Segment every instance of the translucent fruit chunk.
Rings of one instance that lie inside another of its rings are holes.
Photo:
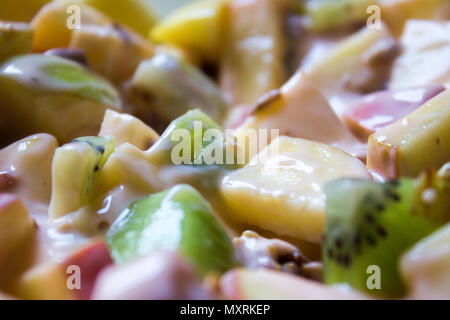
[[[255,225],[266,230],[298,239],[314,242],[320,242],[325,224],[325,194],[323,188],[326,183],[342,177],[356,177],[368,179],[369,175],[364,166],[359,160],[332,146],[297,138],[281,137],[275,140],[247,165],[243,168],[230,173],[224,177],[221,187],[221,192],[229,208],[227,212],[232,219],[243,225]]]

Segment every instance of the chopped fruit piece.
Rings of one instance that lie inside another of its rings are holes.
[[[13,56],[28,53],[31,51],[31,45],[33,37],[33,30],[28,24],[22,23],[12,23],[4,22],[0,21],[0,62],[5,60]]]
[[[35,233],[35,225],[27,210],[21,201],[15,195],[0,193],[0,286],[4,285],[14,277],[18,275],[18,271],[22,271],[27,267],[31,260],[31,254],[30,249],[34,240],[33,237]]]
[[[11,171],[0,171],[0,192],[2,192],[6,191],[12,187],[13,186],[14,186],[17,181],[16,177],[14,175]]]
[[[386,23],[395,36],[401,36],[405,23],[413,19],[435,19],[446,20],[450,19],[450,8],[448,0],[377,0],[377,1],[381,7],[381,17]]]
[[[280,1],[266,0],[237,0],[229,3],[230,13],[227,39],[225,43],[221,61],[221,86],[226,100],[230,105],[253,104],[262,95],[281,86],[286,79],[284,67],[285,43],[283,25],[283,7]]]
[[[264,268],[287,272],[294,274],[302,275],[302,268],[305,262],[309,261],[297,247],[287,242],[277,239],[269,239],[262,237],[255,232],[247,230],[239,237],[234,239],[233,243],[235,247],[237,258],[247,269],[257,269]]]
[[[102,137],[81,137],[73,140],[72,143],[86,143],[97,152],[97,159],[98,157],[97,166],[97,170],[102,168],[110,155],[114,152],[115,148],[115,140],[113,136],[106,136]]]
[[[161,22],[153,28],[150,35],[153,40],[164,43],[170,43],[185,48],[189,49],[209,60],[216,61],[220,55],[220,51],[224,35],[226,20],[226,0],[200,0],[188,4],[178,9],[172,13]]]
[[[159,139],[159,135],[151,128],[138,119],[128,114],[122,114],[112,110],[107,110],[100,129],[99,136],[114,136],[116,145],[117,147],[125,143],[129,143],[141,150],[147,150]]]
[[[311,140],[328,144],[338,147],[353,155],[361,157],[365,156],[366,147],[355,138],[340,121],[329,105],[327,101],[314,86],[314,84],[303,73],[299,72],[292,77],[279,91],[274,91],[262,98],[257,104],[253,111],[241,127],[235,132],[238,138],[246,133],[247,129],[279,129],[279,135],[283,135]],[[255,155],[250,153],[247,158],[250,159]],[[239,145],[242,149],[247,150],[246,146]]]
[[[89,67],[99,74],[105,77],[114,83],[120,83],[131,78],[135,70],[141,62],[153,56],[154,50],[153,45],[143,38],[133,32],[123,28],[120,25],[115,24],[106,26],[88,26],[73,31],[72,37],[70,43],[70,48],[80,49],[84,51],[87,57]]]
[[[77,299],[81,300],[90,299],[95,281],[100,271],[112,263],[108,248],[103,240],[95,240],[71,254],[61,262],[49,262],[38,264],[21,275],[12,285],[12,293],[22,299],[37,300],[70,300]]]
[[[59,57],[36,54],[17,57],[0,66],[0,110],[4,118],[9,120],[4,124],[8,127],[0,129],[13,138],[19,138],[37,132],[46,132],[55,135],[60,143],[66,143],[79,136],[97,134],[106,109],[108,108],[119,109],[121,104],[117,91],[109,83],[90,72],[77,63]],[[14,127],[10,127],[9,123],[16,123]]]
[[[440,85],[429,85],[429,86],[417,88],[411,88],[395,91],[386,91],[374,93],[366,96],[356,103],[354,107],[343,115],[343,119],[354,134],[362,140],[367,141],[368,137],[376,131],[390,124],[407,115],[422,105],[427,101],[446,89]]]
[[[159,166],[151,160],[147,151],[143,151],[128,143],[125,143],[118,147],[114,153],[112,153],[102,170],[98,171],[96,196],[102,195],[106,192],[120,186],[128,186],[135,190],[141,191],[145,194],[154,193],[163,190],[165,185],[158,177]]]
[[[0,20],[8,21],[25,22],[29,22],[33,17],[40,9],[43,6],[53,0],[23,0],[19,1],[15,0],[0,0]]]
[[[147,36],[150,30],[154,24],[156,19],[149,6],[142,0],[81,0],[81,2],[94,8],[106,15],[114,21],[131,28],[143,36]]]
[[[394,123],[381,129],[369,137],[368,154],[368,159],[367,163],[368,167],[389,178],[394,178],[402,176],[407,176],[414,177],[426,169],[438,168],[444,164],[450,157],[450,130],[448,129],[450,125],[450,90],[446,90],[430,100],[410,114]]]
[[[4,191],[16,194],[25,201],[30,210],[37,209],[33,206],[48,206],[51,195],[51,168],[54,153],[57,147],[57,142],[54,137],[46,134],[37,134],[18,141],[1,150],[0,151],[0,182],[0,192]],[[6,189],[1,189],[3,185]]]
[[[417,243],[403,256],[400,265],[403,276],[410,290],[408,297],[414,299],[450,299],[450,251],[449,247],[450,239],[450,223]]]
[[[119,262],[125,262],[156,251],[178,251],[191,263],[199,273],[204,274],[212,272],[224,272],[234,266],[233,248],[231,241],[214,215],[210,206],[196,190],[187,185],[178,185],[169,190],[153,195],[134,203],[120,215],[111,227],[107,235],[113,258]]]
[[[17,297],[28,300],[68,300],[75,299],[75,293],[68,289],[67,284],[68,275],[64,269],[60,264],[52,262],[40,264],[24,272],[17,281],[15,281],[12,293]]]
[[[370,178],[362,162],[335,147],[306,140],[286,137],[280,137],[275,140],[246,166],[225,176],[222,182],[221,191],[230,210],[226,210],[232,219],[244,225],[252,225],[297,239],[315,242],[320,242],[325,224],[325,195],[323,188],[326,183],[342,177]]]
[[[70,19],[71,13],[67,13],[70,6],[75,4],[80,8],[81,28],[88,25],[104,25],[110,23],[109,19],[101,13],[90,7],[82,5],[78,0],[64,0],[60,1],[53,1],[43,7],[32,20],[32,25],[34,29],[33,51],[38,52],[43,52],[50,49],[66,47],[69,45],[72,33],[76,28],[69,28]]]
[[[112,266],[104,270],[100,275],[96,283],[93,295],[93,299],[100,300],[165,300],[169,299],[184,300],[203,300],[212,298],[212,295],[205,289],[194,271],[178,254],[170,252],[157,252],[126,264],[116,266]]]
[[[71,273],[66,271],[68,270],[72,272],[80,272],[79,287],[73,282],[74,289],[72,290],[76,297],[76,299],[85,300],[90,299],[94,286],[96,280],[98,275],[104,268],[113,263],[111,256],[110,256],[108,248],[103,240],[95,240],[90,243],[69,256],[63,261],[62,266],[66,273],[68,273],[67,278]],[[76,267],[72,271],[72,267]]]
[[[128,97],[130,101],[136,108],[135,113],[142,119],[152,125],[157,120],[165,126],[171,121],[182,115],[189,110],[197,108],[201,110],[207,114],[217,122],[222,122],[225,116],[227,107],[222,98],[220,92],[212,80],[186,61],[164,53],[157,55],[150,60],[142,62],[139,66],[128,88]]]
[[[227,299],[240,300],[350,300],[367,299],[367,297],[352,291],[345,287],[328,287],[322,284],[291,275],[275,271],[265,270],[254,270],[236,269],[223,276],[221,280],[221,288],[223,293]]]
[[[224,145],[221,149],[223,156],[219,158],[219,163],[212,163],[211,165],[219,164],[228,165],[226,156],[228,151],[233,151],[234,156],[234,146],[227,142],[221,127],[205,114],[199,110],[195,109],[190,111],[171,122],[171,123],[161,137],[152,147],[149,151],[149,155],[153,163],[160,165],[177,164],[207,166],[211,160],[212,147],[216,146],[218,141],[205,139],[205,133],[209,130],[218,134],[221,137],[211,137],[222,140]],[[186,133],[186,137],[179,137],[178,134],[182,131]],[[234,160],[229,167],[234,168],[238,167]],[[189,147],[185,149],[179,149],[180,145]],[[178,164],[176,157],[182,162]],[[182,153],[186,151],[186,155]]]
[[[396,60],[393,66],[391,80],[389,85],[390,89],[394,90],[427,85],[432,83],[444,85],[449,88],[450,86],[450,55],[450,22],[440,22],[421,20],[412,20],[407,23],[401,39],[401,43],[403,48],[402,54]]]
[[[367,10],[368,7],[376,3],[376,0],[307,0],[305,6],[305,13],[309,27],[312,31],[321,32],[340,30],[347,27],[352,27],[364,24],[368,17]]]
[[[450,185],[450,180],[441,178],[436,173],[414,180],[407,178],[382,184],[375,182],[351,179],[343,179],[333,182],[326,186],[327,203],[326,226],[323,247],[324,279],[327,284],[346,282],[356,289],[378,296],[389,297],[400,297],[406,293],[406,288],[398,268],[399,256],[413,244],[429,234],[450,220],[450,201],[448,197]],[[430,192],[434,195],[432,200],[425,199]],[[432,183],[425,183],[430,179]]]
[[[372,92],[384,87],[389,75],[391,64],[397,54],[398,50],[397,42],[390,34],[386,26],[382,23],[381,28],[372,30],[365,28],[345,39],[329,52],[324,58],[305,65],[301,68],[317,85],[319,90],[328,98],[333,95],[340,92],[356,92],[367,93]]]
[[[89,137],[79,138],[68,144],[61,146],[56,150],[52,166],[52,197],[50,205],[49,214],[52,219],[58,218],[76,210],[85,205],[96,196],[98,191],[95,185],[98,171],[102,169],[107,159],[115,149],[113,136],[106,137]]]
[[[87,59],[86,55],[84,51],[80,49],[70,48],[57,48],[55,49],[51,49],[47,51],[44,53],[45,55],[56,56],[69,60],[76,62],[87,68],[89,68]]]

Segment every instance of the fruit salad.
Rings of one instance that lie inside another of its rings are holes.
[[[190,1],[134,0],[0,0],[0,299],[53,300],[266,299],[299,300],[322,299],[450,299],[450,0],[196,0]]]

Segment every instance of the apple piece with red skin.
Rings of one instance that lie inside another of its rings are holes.
[[[100,272],[104,268],[113,263],[113,262],[106,244],[103,240],[97,239],[77,251],[64,260],[62,264],[65,270],[64,271],[70,270],[70,266],[78,266],[81,274],[81,285],[80,289],[73,289],[76,298],[82,300],[90,299],[96,278]]]
[[[0,193],[0,284],[2,285],[8,282],[22,271],[26,269],[31,261],[32,257],[33,237],[35,233],[35,225],[34,221],[30,216],[27,209],[22,202],[16,195],[10,194]]]
[[[394,122],[412,112],[421,106],[427,101],[445,90],[442,85],[434,84],[422,87],[411,88],[394,91],[380,91],[366,96],[356,103],[355,107],[350,110],[343,115],[343,120],[354,134],[363,141],[367,141],[368,137],[373,133],[381,128]]]
[[[34,300],[74,300],[72,299],[84,300],[90,298],[93,286],[100,271],[105,267],[112,263],[108,248],[102,240],[96,239],[91,242],[70,255],[62,262],[49,262],[37,264],[28,270],[15,280],[10,290],[13,295],[23,299]],[[70,277],[75,275],[76,269],[69,269],[70,265],[79,267],[80,277],[80,289],[74,288],[69,288],[69,284],[76,284]]]
[[[425,170],[438,169],[450,159],[450,132],[449,128],[450,120],[450,90],[447,89],[428,101],[424,104],[406,116],[389,125],[382,128],[371,135],[368,140],[367,161],[367,167],[378,174],[383,176],[388,179],[396,179],[399,177],[416,177]]]
[[[92,298],[98,300],[165,300],[169,299],[182,300],[205,300],[213,298],[213,293],[204,286],[193,269],[177,252],[171,251],[159,251],[124,264],[111,266],[102,271],[97,280],[92,294]]]
[[[367,297],[346,287],[333,286],[331,287],[309,280],[289,274],[277,271],[269,270],[257,270],[235,269],[225,274],[221,279],[220,284],[221,290],[226,299],[239,300],[342,300],[349,300],[368,299]]]

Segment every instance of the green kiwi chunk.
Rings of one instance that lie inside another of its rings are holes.
[[[450,181],[435,172],[429,172],[415,179],[403,179],[386,183],[351,179],[342,179],[329,183],[326,187],[326,214],[327,220],[322,250],[324,267],[324,279],[327,284],[346,283],[359,290],[375,295],[389,297],[398,297],[404,295],[407,289],[400,275],[398,267],[400,255],[415,243],[449,221],[450,215]],[[378,279],[370,277],[377,272]]]
[[[196,269],[202,274],[213,272],[223,273],[235,265],[233,247],[230,239],[216,218],[209,204],[193,187],[186,185],[178,185],[170,189],[157,194],[153,194],[139,201],[132,203],[117,219],[113,224],[107,234],[107,238],[113,258],[120,263],[157,251],[178,251],[191,262]]]

